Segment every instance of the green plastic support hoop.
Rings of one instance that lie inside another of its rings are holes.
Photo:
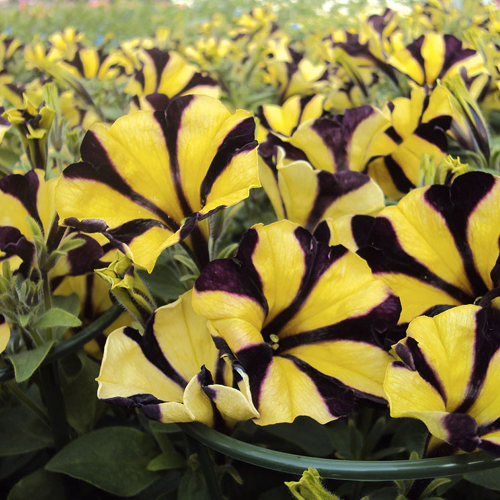
[[[500,466],[500,457],[494,457],[482,452],[457,455],[448,457],[413,460],[371,461],[358,461],[318,458],[297,455],[272,450],[237,440],[198,423],[180,424],[184,431],[208,447],[225,455],[244,462],[265,468],[297,475],[301,475],[303,471],[310,467],[316,469],[323,478],[344,480],[363,481],[383,481],[448,477],[489,469]]]
[[[92,323],[75,335],[59,343],[51,350],[42,363],[42,366],[49,364],[77,350],[82,347],[88,342],[96,338],[110,325],[118,318],[123,311],[123,309],[119,304],[115,303],[112,307],[100,316]],[[14,378],[14,371],[12,366],[7,366],[0,369],[0,382],[5,382]]]

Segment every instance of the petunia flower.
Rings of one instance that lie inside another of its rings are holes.
[[[15,109],[4,112],[2,116],[9,121],[12,126],[18,131],[25,151],[33,168],[37,168],[45,170],[47,161],[49,132],[54,118],[55,111],[47,106],[43,106],[39,110],[25,97],[23,109]]]
[[[368,153],[370,158],[367,164],[366,172],[381,186],[386,196],[392,199],[398,199],[410,190],[416,187],[423,154],[427,154],[433,157],[436,164],[446,156],[448,145],[446,133],[451,124],[452,114],[448,91],[438,85],[429,95],[421,88],[413,90],[410,98],[398,98],[388,104],[387,109],[390,113],[390,126],[385,128],[384,133],[377,137]]]
[[[355,254],[340,246],[333,247],[317,242],[307,230],[285,220],[267,226],[257,225],[245,233],[235,258],[216,260],[208,264],[196,282],[193,297],[193,309],[209,320],[209,327],[213,335],[222,337],[248,374],[254,404],[261,415],[256,424],[265,425],[292,421],[298,416],[305,415],[324,423],[352,412],[355,396],[383,403],[382,381],[390,356],[379,345],[379,334],[397,321],[400,309],[399,300],[382,281],[374,278],[365,262]]]
[[[389,58],[389,64],[421,86],[427,85],[432,88],[438,79],[444,79],[459,72],[461,68],[466,68],[470,76],[484,70],[484,63],[480,54],[472,49],[464,48],[461,41],[452,35],[430,32],[421,36],[407,47],[396,52]]]
[[[163,249],[187,238],[186,245],[201,265],[208,261],[208,223],[196,224],[215,211],[235,204],[247,197],[250,188],[259,186],[254,119],[245,111],[239,110],[232,114],[218,101],[210,97],[190,95],[174,99],[165,112],[142,111],[122,117],[109,128],[97,123],[86,135],[81,146],[82,162],[70,166],[64,171],[56,192],[56,204],[60,216],[65,224],[75,226],[86,232],[102,232],[135,263],[151,272],[159,255]]]
[[[372,248],[361,251],[361,255],[367,259],[374,273],[384,279],[401,299],[402,306],[401,323],[406,323],[441,304],[451,306],[474,303],[479,297],[485,304],[499,294],[500,277],[498,261],[499,257],[500,217],[500,180],[496,176],[481,172],[469,172],[457,177],[451,187],[438,185],[412,190],[396,206],[386,207],[375,220],[369,240]]]
[[[357,214],[376,215],[384,208],[384,194],[378,185],[368,176],[364,174],[347,170],[333,173],[323,170],[316,170],[306,161],[296,161],[284,164],[285,151],[279,146],[273,176],[263,170],[265,165],[261,165],[261,182],[272,203],[278,219],[287,219],[298,224],[312,232],[323,219],[336,219],[345,215]]]
[[[410,323],[406,337],[393,347],[400,361],[394,362],[388,367],[384,383],[384,388],[390,407],[392,418],[411,417],[423,421],[433,436],[451,445],[451,452],[457,449],[473,453],[477,448],[500,456],[500,397],[498,391],[498,376],[500,372],[500,323],[487,317],[485,310],[477,306],[467,305],[450,309],[434,317],[419,316]],[[429,453],[438,453],[435,448]]]
[[[192,292],[188,291],[172,304],[159,308],[147,323],[144,336],[129,326],[115,331],[108,337],[98,380],[98,397],[111,403],[129,407],[141,407],[148,417],[165,423],[197,421],[222,430],[232,427],[237,421],[250,419],[260,416],[251,401],[248,378],[244,370],[216,347],[203,317],[194,312],[191,303]]]
[[[215,80],[204,74],[200,73],[194,65],[188,63],[181,55],[174,51],[163,51],[157,48],[143,49],[138,56],[142,64],[142,68],[136,71],[125,90],[129,94],[135,96],[132,102],[137,109],[148,109],[163,110],[167,107],[154,106],[157,99],[147,97],[151,95],[163,95],[169,99],[186,94],[203,94],[216,98],[220,97],[220,88]]]
[[[364,171],[370,156],[371,149],[381,133],[391,125],[387,116],[379,110],[368,105],[346,109],[343,115],[337,115],[333,118],[320,118],[302,123],[297,129],[289,140],[290,144],[304,153],[306,158],[315,168],[332,172],[344,170]]]
[[[283,105],[267,104],[260,106],[256,114],[260,121],[260,125],[268,131],[273,133],[279,137],[287,138],[293,135],[299,125],[311,119],[315,119],[320,118],[323,114],[323,102],[325,98],[322,94],[317,94],[303,97],[299,96],[294,96],[287,99]]]

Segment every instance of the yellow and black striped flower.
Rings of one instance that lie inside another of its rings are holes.
[[[367,166],[366,171],[382,188],[387,198],[398,199],[416,186],[422,160],[424,154],[432,156],[436,164],[444,158],[447,152],[448,145],[446,133],[451,124],[451,107],[447,91],[438,85],[428,96],[422,87],[412,91],[411,98],[397,98],[387,106],[390,116],[390,126],[373,142],[373,146],[369,152],[370,159]]]
[[[288,221],[281,221],[267,226],[257,225],[244,235],[235,258],[211,261],[194,284],[193,309],[208,319],[212,336],[222,337],[248,374],[253,401],[260,414],[256,422],[261,425],[289,422],[304,414],[324,423],[352,412],[355,396],[384,403],[382,383],[390,357],[379,345],[380,334],[397,321],[400,310],[399,300],[384,282],[373,277],[365,261],[342,246],[331,247],[317,242],[308,231]]]
[[[276,163],[271,173],[264,171],[265,166],[261,165],[261,182],[272,203],[278,219],[287,219],[298,224],[312,232],[320,222],[326,219],[333,220],[344,216],[357,214],[376,215],[384,208],[384,195],[381,189],[368,175],[348,170],[339,171],[334,173],[323,170],[315,170],[307,161],[299,160],[284,164],[285,152],[282,148],[278,147]]]
[[[206,325],[206,319],[194,312],[191,303],[192,292],[188,291],[173,303],[158,309],[146,325],[144,335],[129,327],[114,331],[107,340],[99,378],[98,397],[111,403],[129,407],[141,407],[147,417],[166,423],[197,421],[224,431],[232,427],[237,421],[251,419],[259,416],[251,400],[248,377],[239,363],[233,362],[233,358],[217,348]]]
[[[432,88],[438,79],[444,79],[458,72],[465,67],[470,77],[484,70],[484,63],[480,54],[472,49],[463,47],[462,42],[452,35],[430,32],[421,36],[407,47],[396,52],[389,58],[389,62],[392,66],[415,82],[419,86],[427,85]]]
[[[56,194],[56,206],[63,223],[79,228],[85,232],[102,232],[135,263],[151,271],[162,250],[188,237],[185,243],[200,265],[208,263],[208,222],[200,222],[221,208],[233,205],[246,198],[250,188],[259,186],[254,118],[241,109],[232,114],[217,100],[207,96],[182,96],[172,101],[166,111],[157,112],[143,111],[124,116],[108,128],[98,123],[85,136],[81,148],[83,162],[69,166],[63,173]]]
[[[391,125],[388,119],[380,110],[368,105],[346,109],[343,115],[337,115],[332,118],[320,118],[302,123],[296,130],[288,141],[292,146],[301,151],[314,168],[334,172],[343,170],[364,171],[375,143],[382,132]]]
[[[450,454],[459,449],[470,453],[478,449],[500,456],[500,399],[498,391],[498,376],[500,372],[500,325],[497,320],[487,317],[484,309],[470,304],[450,309],[434,317],[419,316],[410,323],[406,337],[393,347],[400,361],[393,362],[388,368],[383,388],[388,398],[392,417],[408,417],[420,419],[436,439],[430,441],[429,454]],[[443,441],[448,445],[443,450]]]
[[[138,56],[142,64],[141,69],[137,70],[128,85],[125,91],[134,96],[132,103],[137,109],[144,109],[165,110],[169,100],[178,96],[189,94],[203,94],[216,98],[220,97],[220,88],[217,82],[207,75],[200,73],[194,65],[188,63],[181,55],[174,51],[163,51],[157,48],[142,49]]]
[[[500,203],[500,180],[495,176],[481,172],[470,172],[457,177],[451,187],[438,185],[413,190],[400,201],[397,206],[386,207],[375,220],[369,241],[373,248],[361,250],[375,274],[382,277],[401,299],[402,306],[401,323],[405,323],[442,305],[451,306],[474,303],[479,297],[485,305],[499,295],[500,275],[499,271]]]

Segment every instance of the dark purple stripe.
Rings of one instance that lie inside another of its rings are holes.
[[[299,311],[319,280],[335,263],[339,259],[349,251],[341,245],[331,247],[322,243],[317,243],[310,233],[304,229],[299,227],[295,231],[295,235],[302,249],[304,257],[304,274],[300,285],[297,294],[288,307],[282,311],[262,330],[262,334],[266,342],[270,341],[270,334],[278,334],[285,326]]]
[[[320,372],[295,356],[286,355],[282,357],[293,362],[297,369],[309,377],[316,387],[317,390],[327,407],[330,414],[335,417],[341,417],[350,414],[354,409],[354,395],[352,390],[344,385],[337,379],[328,376]]]
[[[182,210],[185,217],[192,214],[193,210],[190,206],[184,193],[181,179],[180,168],[178,161],[178,135],[182,128],[182,118],[185,111],[196,97],[192,95],[179,97],[172,100],[165,112],[155,112],[154,115],[162,130],[169,155],[170,170],[176,193]]]
[[[279,340],[279,347],[274,354],[282,354],[289,350],[300,346],[326,342],[343,341],[359,342],[381,347],[383,343],[383,334],[392,327],[396,326],[401,310],[400,299],[392,294],[383,302],[375,307],[365,315],[348,318],[337,323],[283,338]]]
[[[471,172],[458,177],[449,188],[445,186],[431,186],[425,193],[424,198],[427,203],[443,217],[462,259],[466,274],[474,292],[474,298],[484,295],[488,290],[476,268],[472,251],[468,243],[467,234],[469,219],[477,205],[493,188],[495,184],[495,179],[492,175],[479,172]]]
[[[385,130],[385,134],[394,142],[398,145],[402,143],[404,141],[403,140],[399,134],[398,134],[393,126],[392,126]]]
[[[447,116],[443,116],[433,120],[430,122],[420,124],[415,130],[414,134],[429,143],[436,146],[444,153],[446,153],[448,149],[448,144],[446,135],[444,131],[448,129],[451,124],[451,117]],[[444,126],[449,125],[444,129],[437,126],[438,123]]]
[[[191,90],[199,86],[208,86],[217,87],[218,83],[212,78],[207,75],[203,75],[202,73],[195,73],[186,85],[177,95],[183,94],[190,90]]]
[[[447,442],[469,453],[475,451],[479,443],[479,439],[477,435],[478,431],[478,427],[474,418],[469,415],[458,413],[448,413],[442,420],[443,425],[447,431],[448,435]]]
[[[460,413],[466,413],[477,399],[483,386],[492,357],[497,353],[500,348],[500,321],[493,316],[487,318],[486,309],[481,309],[475,314],[476,322],[474,338],[474,360],[473,365],[468,383],[467,394],[462,402],[455,412]]]
[[[40,186],[39,179],[34,169],[26,173],[25,175],[15,174],[8,175],[0,179],[0,191],[17,198],[27,211],[32,218],[38,223],[42,232],[45,232],[39,215],[37,206],[38,196],[38,191]]]
[[[155,315],[150,318],[145,327],[145,332],[143,336],[135,329],[127,327],[123,330],[123,333],[132,340],[137,343],[147,360],[157,368],[167,377],[183,389],[185,388],[188,382],[176,371],[167,359],[161,348],[155,335],[154,329]]]
[[[410,181],[399,164],[395,161],[391,155],[389,155],[384,157],[384,164],[394,184],[398,190],[402,193],[407,193],[415,187],[412,181]]]
[[[425,64],[421,52],[422,45],[426,36],[422,35],[416,40],[411,44],[406,47],[406,48],[411,55],[420,66],[422,70],[424,77],[424,84],[426,80]],[[401,71],[406,74],[404,70]]]
[[[339,198],[359,189],[371,181],[368,175],[348,170],[334,173],[322,170],[317,173],[317,194],[313,206],[306,223],[305,228],[312,232],[320,221],[327,209],[336,202]]]
[[[443,400],[445,406],[447,402],[447,395],[439,376],[434,370],[427,360],[424,354],[420,348],[417,341],[412,337],[407,337],[404,344],[398,344],[401,346],[398,351],[398,355],[403,359],[412,360],[412,364],[421,377],[433,387],[439,394]],[[403,354],[404,350],[407,353]]]
[[[200,186],[200,197],[202,206],[206,204],[206,199],[217,179],[229,165],[235,156],[248,152],[254,149],[258,146],[258,142],[254,140],[255,130],[255,122],[253,117],[249,117],[242,121],[227,134],[223,141],[219,146],[217,151]]]
[[[406,253],[401,246],[397,235],[390,221],[384,217],[377,217],[374,222],[372,231],[368,242],[371,248],[360,248],[358,254],[367,261],[374,273],[400,273],[417,279],[429,285],[440,289],[455,299],[462,303],[472,303],[475,297],[469,295],[464,291],[447,282],[426,267],[412,256]]]
[[[148,55],[152,61],[154,65],[156,73],[156,83],[155,90],[158,90],[161,79],[162,74],[168,63],[170,58],[169,52],[163,51],[156,47],[149,49],[145,49],[145,51]]]
[[[236,353],[244,369],[249,377],[249,381],[250,389],[254,406],[258,409],[260,400],[262,387],[273,359],[273,350],[268,344],[264,343],[252,345],[241,350]]]
[[[267,302],[262,292],[259,288],[259,284],[254,282],[251,276],[244,272],[241,265],[234,259],[218,259],[207,264],[195,284],[196,291],[202,293],[206,291],[218,291],[252,299],[262,307],[265,313],[267,313]]]
[[[368,246],[368,243],[376,218],[371,216],[365,215],[355,215],[351,220],[351,230],[353,238],[355,243],[359,249]]]
[[[444,37],[445,52],[443,64],[438,76],[438,78],[442,78],[446,73],[452,66],[473,56],[476,54],[476,51],[472,49],[462,49],[462,42],[454,36],[449,34],[445,34]]]
[[[83,140],[81,148],[82,162],[68,166],[63,173],[64,177],[68,179],[85,179],[102,183],[139,205],[155,214],[170,228],[174,231],[178,229],[178,225],[160,208],[142,195],[133,190],[121,176],[115,168],[112,161],[107,152],[95,135],[89,130]]]
[[[152,93],[145,97],[146,101],[150,104],[153,110],[158,111],[165,111],[172,100],[167,95],[159,93]],[[135,96],[137,98],[135,102],[137,103],[137,107],[140,107],[139,102],[139,97]]]
[[[336,171],[343,170],[347,170],[349,167],[347,163],[347,156],[345,146],[344,132],[341,125],[338,121],[327,118],[320,118],[315,120],[311,128],[322,140],[330,151],[333,157],[335,163],[334,168]],[[307,160],[316,168],[318,167],[309,159]]]

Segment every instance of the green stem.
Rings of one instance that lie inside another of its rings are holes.
[[[309,457],[281,452],[261,447],[238,440],[209,428],[201,424],[193,423],[189,424],[178,424],[183,431],[210,448],[220,452],[229,457],[261,467],[300,476],[304,470],[310,467],[317,469],[322,478],[353,481],[384,481],[431,478],[440,477],[450,477],[472,472],[500,467],[500,457],[496,457],[480,452],[443,457],[414,460],[397,460],[375,461],[344,460]]]
[[[25,394],[18,386],[16,382],[10,381],[6,385],[13,395],[20,401],[31,409],[49,428],[50,424],[46,412]]]
[[[222,496],[216,474],[213,461],[210,455],[207,447],[197,440],[190,438],[189,440],[197,452],[203,475],[205,479],[209,500],[222,500]]]
[[[39,371],[41,379],[42,391],[47,409],[48,413],[56,450],[62,449],[69,441],[69,427],[67,422],[63,396],[61,390],[57,363],[55,362],[49,365],[40,367]]]

